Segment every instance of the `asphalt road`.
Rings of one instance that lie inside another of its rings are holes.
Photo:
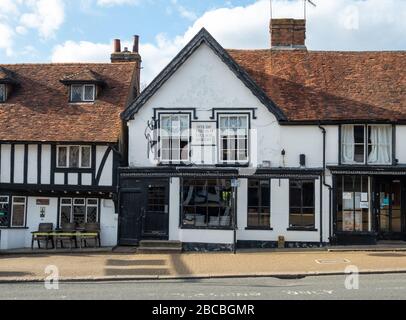
[[[9,284],[0,284],[0,300],[21,299],[84,300],[88,299],[149,300],[241,300],[281,300],[294,299],[307,300],[376,299],[389,299],[393,300],[406,299],[406,274],[390,274],[386,275],[364,275],[359,277],[359,290],[346,290],[345,285],[345,276],[329,276],[309,277],[302,279],[252,278],[236,279],[220,279],[173,281],[150,281],[83,283],[59,283],[59,290],[46,290],[43,283]]]

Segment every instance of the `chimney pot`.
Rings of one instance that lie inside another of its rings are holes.
[[[120,53],[121,51],[121,40],[119,39],[115,39],[114,42],[114,53]]]
[[[133,49],[133,53],[139,53],[139,37],[138,35],[134,35]]]

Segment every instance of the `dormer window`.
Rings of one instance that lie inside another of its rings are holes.
[[[73,102],[93,102],[95,101],[96,93],[96,86],[93,84],[87,84],[83,85],[77,84],[73,84],[75,85],[71,85],[70,94],[70,101]]]
[[[5,102],[7,98],[6,85],[4,84],[0,84],[0,103]]]

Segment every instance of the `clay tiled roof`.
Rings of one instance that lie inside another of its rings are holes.
[[[0,104],[0,141],[11,141],[94,142],[116,142],[119,136],[121,125],[120,114],[125,108],[131,99],[130,95],[135,67],[135,63],[117,63],[113,64],[32,64],[6,65],[0,66],[12,71],[20,85],[14,89],[6,102]],[[102,90],[94,103],[69,103],[68,91],[69,87],[60,82],[61,78],[71,75],[80,74],[89,69],[107,84]]]
[[[82,82],[93,83],[104,83],[104,81],[100,75],[89,69],[85,69],[80,71],[73,74],[64,75],[61,80],[61,82],[65,84]]]
[[[346,120],[355,121],[359,120],[374,121],[406,121],[406,51],[400,52],[317,52],[302,50],[227,50],[235,60],[265,92],[283,112],[289,121],[339,121]]]

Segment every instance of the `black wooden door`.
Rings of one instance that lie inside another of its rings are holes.
[[[138,185],[140,186],[137,188],[125,190],[125,191],[121,193],[120,205],[119,228],[119,245],[137,245],[141,239],[142,227],[142,216],[145,200],[144,193],[142,185]]]
[[[157,180],[153,181],[148,181],[144,187],[146,203],[143,210],[142,229],[142,238],[145,239],[168,240],[169,236],[169,184],[167,180]]]

